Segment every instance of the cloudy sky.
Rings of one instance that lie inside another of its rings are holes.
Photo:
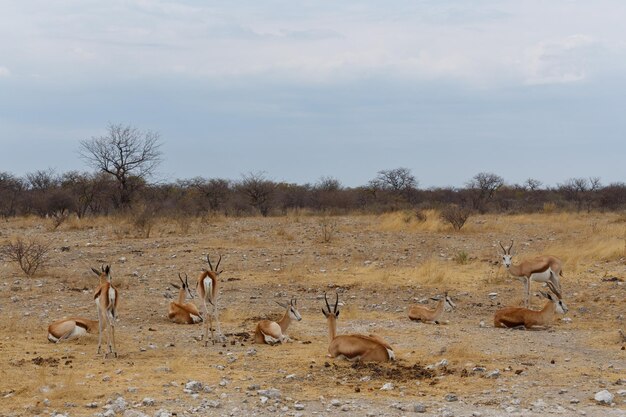
[[[461,186],[478,171],[494,172],[514,184],[531,177],[553,186],[572,177],[600,176],[604,184],[626,180],[626,3],[622,0],[526,0],[274,1],[39,0],[0,0],[0,170],[20,175],[40,169],[91,170],[77,155],[80,140],[104,134],[108,123],[122,123],[161,133],[164,157],[158,180],[196,177],[240,179],[242,174],[262,171],[272,180],[312,184],[324,176],[336,177],[346,186],[364,185],[382,169],[409,167],[422,186]]]

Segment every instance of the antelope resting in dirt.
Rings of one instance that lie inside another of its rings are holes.
[[[207,303],[213,305],[213,315],[215,318],[217,325],[217,341],[222,342],[226,340],[222,333],[218,316],[217,298],[218,292],[218,277],[224,270],[219,271],[217,270],[222,258],[221,254],[214,269],[207,254],[207,259],[210,269],[208,270],[204,269],[198,277],[197,286],[197,291],[201,300],[202,300],[205,325],[203,337],[205,342],[205,346],[208,346],[208,332],[210,328],[212,342],[214,345],[216,341],[214,334],[211,316],[208,311],[208,307]]]
[[[409,318],[414,321],[431,322],[438,324],[441,322],[440,318],[444,311],[452,311],[457,306],[452,301],[448,295],[447,290],[442,298],[430,298],[434,300],[439,300],[434,310],[432,310],[424,306],[412,306],[409,312]]]
[[[88,333],[95,333],[98,329],[98,321],[77,317],[73,317],[56,321],[49,325],[48,330],[48,340],[54,343],[58,343],[62,341],[76,339]]]
[[[395,360],[395,355],[390,345],[380,337],[375,335],[369,335],[369,336],[357,334],[336,336],[336,321],[339,314],[338,303],[338,294],[336,294],[336,302],[332,309],[329,304],[325,293],[326,311],[322,306],[322,312],[327,319],[329,336],[329,352],[328,356],[334,358],[340,357],[352,361],[370,361],[383,362]]]
[[[277,302],[277,304],[286,309],[286,310],[282,318],[277,322],[269,320],[262,320],[256,326],[254,339],[255,343],[262,344],[268,344],[272,345],[286,342],[291,340],[289,338],[285,333],[292,320],[300,321],[302,318],[296,307],[297,302],[295,298],[292,298],[288,304]]]
[[[525,305],[528,309],[530,303],[531,281],[547,283],[551,282],[560,293],[561,287],[558,276],[563,277],[562,270],[562,261],[555,257],[546,255],[536,257],[532,259],[525,260],[516,265],[512,264],[512,260],[511,249],[513,245],[513,240],[511,240],[511,244],[507,249],[498,241],[503,251],[503,264],[511,275],[524,283],[525,289]]]
[[[171,283],[171,286],[179,290],[179,295],[177,301],[170,302],[168,312],[168,318],[173,322],[179,324],[195,324],[203,321],[198,309],[193,302],[185,303],[186,297],[193,298],[189,287],[187,274],[185,274],[186,277],[184,282],[179,272],[178,276],[182,286]]]
[[[98,346],[98,354],[101,354],[102,335],[103,331],[106,332],[108,350],[105,354],[105,359],[110,355],[117,357],[115,341],[115,331],[116,309],[118,301],[118,290],[112,285],[110,271],[108,264],[106,267],[102,266],[100,271],[94,268],[91,269],[95,274],[99,276],[100,283],[96,290],[94,297],[98,313],[98,327],[99,331]]]
[[[507,307],[499,310],[495,313],[494,320],[494,326],[511,328],[518,327],[522,327],[529,329],[535,326],[540,326],[547,327],[552,323],[555,313],[564,314],[569,310],[561,298],[561,294],[554,286],[552,282],[548,282],[548,286],[555,296],[548,293],[539,291],[541,295],[548,300],[542,310],[537,311],[519,307]]]

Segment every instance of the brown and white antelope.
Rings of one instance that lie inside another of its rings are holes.
[[[531,281],[547,283],[551,282],[556,289],[560,292],[561,288],[559,277],[563,277],[562,270],[562,261],[554,256],[545,255],[525,260],[518,264],[512,264],[512,259],[511,250],[513,246],[513,239],[510,245],[507,249],[498,241],[503,251],[503,263],[510,275],[520,280],[524,283],[525,291],[525,306],[529,308],[530,304]]]
[[[414,321],[431,322],[438,324],[442,321],[440,319],[444,311],[452,311],[456,306],[448,295],[447,290],[441,298],[430,298],[433,300],[439,300],[434,310],[432,310],[424,306],[413,306],[409,311],[409,318]]]
[[[197,307],[192,301],[186,303],[186,297],[193,298],[193,296],[189,287],[187,274],[185,274],[185,280],[183,280],[179,272],[178,277],[181,282],[181,286],[171,283],[171,286],[179,290],[178,300],[170,302],[168,310],[168,318],[173,322],[179,324],[195,324],[201,322],[203,320]]]
[[[98,346],[98,354],[101,354],[102,336],[103,332],[106,332],[108,350],[105,354],[105,358],[112,356],[117,357],[117,353],[115,341],[115,325],[117,304],[119,300],[118,291],[113,285],[111,281],[110,266],[107,265],[106,267],[102,266],[100,271],[94,268],[92,270],[99,278],[100,282],[94,295],[94,299],[97,307],[98,315],[98,327],[99,331]]]
[[[552,323],[555,313],[564,314],[569,310],[561,298],[561,294],[554,286],[551,281],[546,284],[555,295],[540,291],[541,295],[548,300],[541,311],[537,311],[519,307],[506,307],[495,312],[494,320],[494,326],[511,328],[518,327],[523,327],[527,329],[537,326],[547,327]]]
[[[286,310],[282,318],[277,322],[269,320],[263,320],[258,323],[255,330],[255,343],[262,344],[268,344],[273,345],[279,343],[283,343],[291,340],[285,333],[292,320],[300,321],[302,318],[297,308],[297,300],[293,297],[288,304],[277,302],[277,304],[286,309]]]
[[[209,270],[204,269],[198,277],[197,286],[197,291],[201,300],[202,300],[205,326],[204,331],[204,336],[205,346],[208,346],[208,332],[210,328],[212,343],[226,341],[222,333],[218,316],[218,310],[217,301],[219,276],[224,270],[217,271],[222,258],[221,254],[214,269],[212,265],[208,253],[206,258],[210,268]],[[216,321],[218,337],[215,340],[211,316],[208,311],[208,307],[207,303],[212,305],[213,309],[213,315]]]
[[[329,341],[328,356],[334,358],[344,358],[351,361],[370,361],[383,362],[395,360],[395,355],[390,345],[379,336],[373,335],[368,336],[359,334],[343,335],[336,336],[336,321],[339,314],[338,303],[338,294],[336,294],[336,301],[332,309],[330,306],[325,293],[324,297],[326,304],[326,310],[322,306],[322,311],[327,320],[328,327]]]
[[[94,333],[98,331],[98,321],[77,317],[68,318],[56,321],[49,325],[48,330],[48,335],[47,337],[50,342],[57,343],[78,338],[88,333]]]

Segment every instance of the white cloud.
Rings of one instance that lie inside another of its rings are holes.
[[[576,34],[559,39],[541,42],[533,47],[528,49],[526,53],[527,75],[526,84],[543,84],[566,83],[581,81],[588,77],[591,66],[591,59],[597,50],[597,44],[591,36]]]

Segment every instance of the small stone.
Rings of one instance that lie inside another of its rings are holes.
[[[435,364],[435,367],[444,367],[448,366],[449,363],[447,359],[442,359],[441,361]]]
[[[621,397],[626,397],[626,390],[621,389],[623,390],[618,390],[616,394]]]
[[[248,385],[247,390],[252,391],[256,391],[260,390],[260,385],[256,384],[254,384],[249,386]]]
[[[219,408],[221,407],[221,403],[219,401],[215,400],[210,400],[206,402],[206,405],[210,408]]]
[[[272,389],[260,390],[256,391],[259,395],[274,399],[278,399],[281,397],[281,393],[279,389],[270,388]]]
[[[136,393],[138,392],[138,388],[136,387],[128,387],[127,390],[127,392],[132,393]]]
[[[87,408],[98,408],[98,403],[96,402],[90,402],[92,403],[88,403],[84,406]]]
[[[172,413],[167,410],[163,409],[159,409],[154,415],[154,417],[172,417]]]
[[[580,400],[577,398],[572,398],[571,400],[570,398],[570,403],[572,404],[576,404],[580,403]]]
[[[332,406],[339,407],[341,405],[341,401],[337,399],[332,399],[330,403]]]
[[[220,386],[223,387],[227,386],[229,383],[230,382],[226,379],[222,379],[219,383]]]
[[[268,402],[269,398],[265,396],[261,396],[260,399],[261,404],[266,404]]]
[[[387,382],[389,383],[385,383],[380,389],[381,390],[393,390],[394,388],[394,387],[393,383]]]
[[[301,403],[295,403],[294,405],[294,409],[300,411],[305,409],[305,406]]]
[[[349,404],[344,404],[341,408],[341,410],[345,412],[346,411],[350,411],[351,408]]]
[[[127,404],[124,398],[120,396],[115,399],[110,405],[110,409],[114,411],[116,413],[122,412],[126,409],[127,405]]]
[[[253,356],[257,354],[257,350],[253,348],[250,349],[246,351],[246,355],[251,356]]]
[[[458,401],[458,398],[456,394],[450,393],[445,395],[445,400],[448,402],[453,402]]]
[[[203,385],[202,383],[198,381],[193,380],[188,382],[185,385],[185,390],[189,391],[190,392],[198,392],[203,389]]]
[[[425,413],[426,411],[426,406],[420,403],[416,403],[413,407],[413,411],[416,413]]]
[[[156,402],[154,398],[146,397],[142,400],[142,405],[145,406],[154,406]]]
[[[126,410],[123,415],[123,417],[149,417],[148,415],[138,410],[137,410],[129,409],[131,410]]]
[[[496,370],[490,372],[486,374],[486,378],[493,378],[491,379],[499,378],[500,374],[500,372],[498,369],[494,369]]]
[[[614,397],[608,390],[604,390],[597,392],[594,396],[595,401],[599,403],[600,404],[610,405],[613,401]]]

